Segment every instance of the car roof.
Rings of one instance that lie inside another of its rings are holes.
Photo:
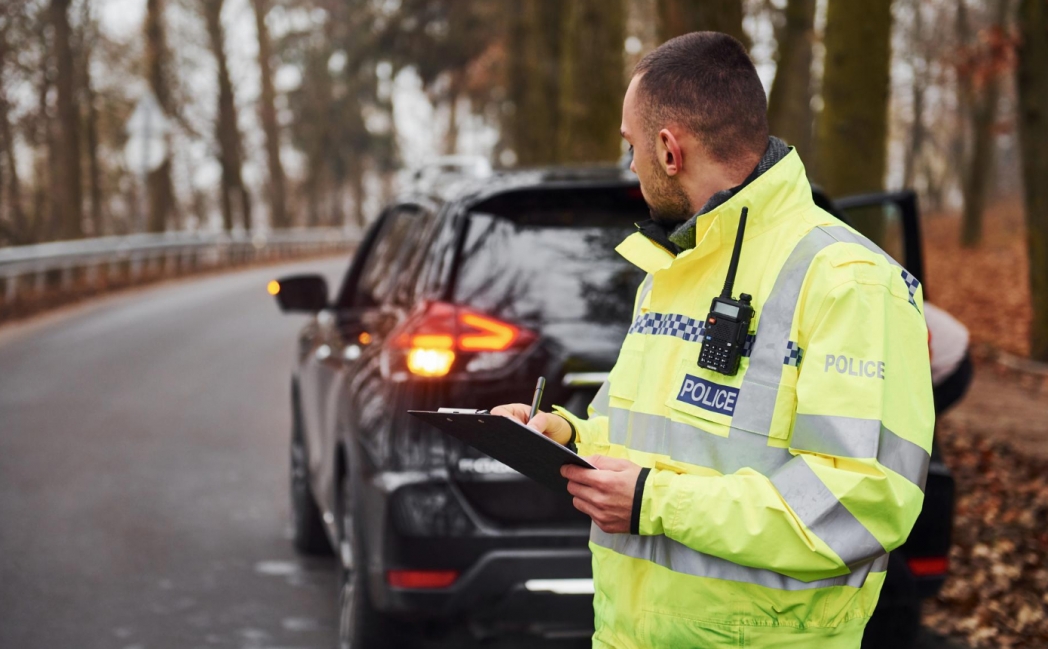
[[[492,171],[490,175],[478,176],[459,174],[443,174],[409,186],[399,194],[394,204],[426,202],[435,202],[439,204],[460,203],[463,209],[469,209],[496,196],[519,191],[611,188],[640,186],[634,173],[617,166],[576,166],[532,168]]]

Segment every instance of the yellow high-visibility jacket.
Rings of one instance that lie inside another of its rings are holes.
[[[583,420],[557,408],[576,428],[579,453],[626,458],[647,468],[634,534],[609,534],[592,527],[596,630],[593,647],[858,647],[884,581],[888,552],[904,543],[921,509],[934,422],[927,336],[920,283],[870,241],[814,205],[802,162],[794,150],[723,204],[697,219],[696,246],[676,256],[638,232],[620,244],[617,251],[649,274],[637,292],[634,320],[613,370]],[[750,208],[735,290],[751,294],[756,314],[740,372],[730,377],[697,366],[710,301],[721,292],[743,205]]]

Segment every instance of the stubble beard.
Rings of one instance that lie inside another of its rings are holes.
[[[677,180],[668,176],[659,164],[653,164],[654,174],[653,185],[649,195],[648,206],[651,217],[655,222],[664,227],[674,227],[685,223],[693,214],[689,198]]]

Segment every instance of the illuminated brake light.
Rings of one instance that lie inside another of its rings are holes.
[[[491,318],[470,313],[463,313],[458,317],[462,323],[483,333],[472,333],[459,335],[459,346],[465,351],[504,351],[513,345],[519,334],[518,328]]]
[[[411,348],[439,349],[450,350],[454,348],[454,339],[451,335],[441,334],[418,334],[411,336],[410,343]]]
[[[466,371],[472,371],[472,363],[485,354],[511,356],[513,351],[522,351],[537,339],[533,332],[482,314],[445,302],[432,302],[414,316],[398,331],[391,335],[389,349],[401,350],[403,362],[412,375],[429,378],[439,378],[449,374],[459,352],[469,353],[474,357],[468,360]],[[496,367],[502,367],[508,359],[502,357]]]
[[[949,561],[948,557],[919,557],[915,558],[909,558],[907,562],[913,575],[918,577],[943,575],[947,573],[949,569]]]
[[[411,348],[407,356],[407,368],[413,374],[424,377],[442,377],[449,373],[455,359],[455,353],[448,349]]]
[[[418,589],[433,589],[450,587],[457,579],[458,571],[423,571],[401,570],[389,570],[387,574],[387,580],[390,586],[395,588]]]

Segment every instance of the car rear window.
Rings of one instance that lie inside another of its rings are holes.
[[[634,224],[649,217],[638,189],[617,187],[591,190],[547,190],[508,194],[483,204],[471,213],[455,288],[455,301],[507,320],[537,324],[579,321],[626,325],[630,322],[635,292],[645,274],[617,254],[613,248],[636,229]]]

